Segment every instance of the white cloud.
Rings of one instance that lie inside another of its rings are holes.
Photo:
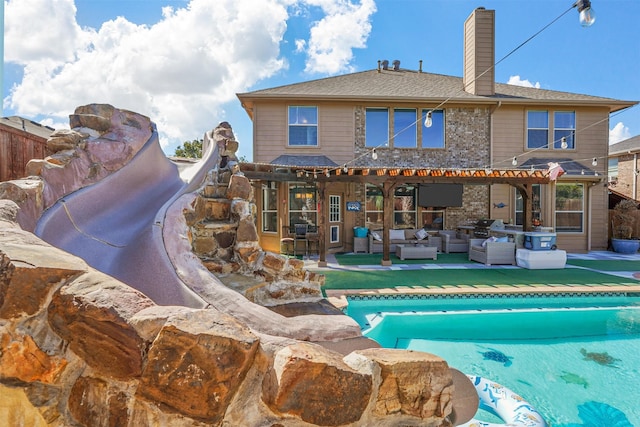
[[[46,115],[52,123],[64,121],[78,106],[90,103],[106,103],[148,115],[168,138],[183,141],[194,137],[194,129],[206,130],[215,126],[224,114],[224,103],[236,101],[235,94],[280,70],[286,64],[280,57],[280,43],[286,30],[287,10],[280,0],[267,0],[257,2],[250,0],[191,0],[186,8],[163,8],[163,19],[152,25],[137,25],[121,17],[103,23],[99,29],[81,28],[75,21],[75,7],[72,0],[12,0],[7,3],[6,12],[7,31],[6,44],[7,60],[24,66],[24,79],[13,87],[5,102],[16,114],[29,116]]]
[[[516,76],[510,76],[509,81],[508,79],[507,84],[512,85],[539,89],[541,86],[539,82],[537,82],[534,84],[532,83],[528,80],[522,80],[520,76],[518,75],[514,75]]]
[[[629,138],[631,138],[631,134],[629,128],[625,126],[622,122],[618,122],[609,132],[609,144],[611,145]]]
[[[5,11],[5,61],[23,67],[23,78],[13,86],[3,104],[15,114],[30,117],[41,117],[49,123],[65,123],[76,107],[91,103],[106,103],[149,116],[158,126],[163,144],[173,144],[191,139],[225,120],[225,108],[237,101],[236,93],[246,91],[261,80],[272,76],[289,66],[281,51],[288,20],[293,15],[297,16],[309,6],[321,18],[312,25],[309,41],[298,39],[294,46],[308,55],[306,71],[332,73],[349,69],[353,48],[362,48],[371,29],[370,16],[375,10],[374,0],[361,0],[358,5],[346,0],[207,0],[190,0],[182,7],[163,7],[160,21],[144,25],[135,24],[122,17],[105,22],[98,29],[81,27],[76,20],[76,7],[73,0],[7,0]]]
[[[352,71],[350,64],[353,58],[353,48],[364,48],[371,29],[370,16],[377,10],[373,0],[361,0],[360,4],[355,4],[348,1],[324,0],[308,0],[307,3],[320,7],[327,16],[316,22],[311,28],[307,51],[308,56],[305,71],[311,73],[333,74],[345,71]]]

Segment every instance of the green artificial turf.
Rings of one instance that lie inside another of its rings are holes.
[[[437,260],[425,259],[410,259],[400,260],[394,253],[389,256],[393,264],[465,264],[475,262],[468,260],[468,253],[452,253],[448,254],[444,253],[437,253]],[[344,266],[363,265],[381,265],[382,257],[382,253],[378,254],[336,254],[335,256],[339,264]]]
[[[324,289],[367,289],[371,290],[388,288],[409,287],[449,287],[453,286],[462,287],[502,287],[523,286],[528,287],[561,286],[612,286],[617,285],[640,286],[640,281],[629,279],[592,271],[573,268],[565,269],[531,270],[514,268],[516,269],[426,269],[394,271],[390,270],[346,271],[322,271],[326,278]]]
[[[572,259],[568,259],[566,264],[603,271],[640,271],[640,261],[628,260],[594,260]]]

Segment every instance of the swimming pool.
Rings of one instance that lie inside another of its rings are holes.
[[[613,293],[581,294],[560,294],[479,295],[397,296],[381,297],[350,296],[347,311],[361,326],[365,335],[377,341],[384,347],[419,350],[439,355],[452,366],[466,373],[482,376],[502,384],[525,398],[543,415],[550,426],[640,426],[640,300],[640,295]],[[490,414],[479,413],[476,418],[497,422]]]

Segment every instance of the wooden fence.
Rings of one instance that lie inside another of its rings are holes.
[[[42,159],[49,155],[46,148],[46,143],[47,139],[20,129],[17,129],[10,126],[0,125],[0,182],[26,177],[26,166],[30,159]]]

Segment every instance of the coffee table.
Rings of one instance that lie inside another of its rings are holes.
[[[435,260],[437,259],[437,249],[435,246],[413,245],[396,245],[396,256],[402,260],[409,259],[427,259],[429,258]]]

